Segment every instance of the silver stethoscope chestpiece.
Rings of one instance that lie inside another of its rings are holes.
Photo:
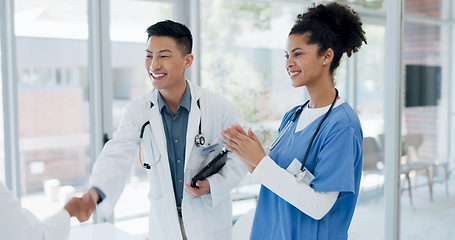
[[[205,142],[205,137],[201,134],[199,134],[195,136],[195,145],[198,147],[204,146]]]

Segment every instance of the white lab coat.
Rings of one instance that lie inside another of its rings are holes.
[[[147,171],[150,187],[149,198],[150,202],[149,231],[149,239],[178,240],[182,239],[177,212],[168,158],[165,133],[157,101],[157,90],[152,90],[129,103],[119,126],[116,136],[106,144],[99,158],[95,163],[90,181],[90,186],[97,186],[107,197],[98,205],[98,210],[102,216],[109,216],[113,209],[123,190],[139,148],[141,127],[145,122],[150,121],[150,125],[145,128],[142,144],[144,156],[143,161],[150,163],[156,163],[160,159],[158,164]],[[246,174],[247,170],[237,157],[233,154],[229,153],[227,162],[220,172],[208,178],[211,189],[211,193],[195,199],[184,191],[182,203],[182,214],[186,233],[189,240],[231,240],[232,224],[232,210],[230,192],[241,180]],[[201,156],[199,148],[195,146],[194,139],[198,132],[199,122],[201,118],[202,133],[206,139],[206,143],[213,143],[217,140],[221,145],[220,129],[237,122],[237,117],[231,104],[220,96],[194,85],[188,81],[191,92],[191,109],[188,119],[185,159],[184,178],[185,184],[219,152],[214,152],[206,156]],[[200,108],[195,103],[200,99]]]
[[[68,238],[70,229],[70,215],[66,210],[62,210],[58,213],[41,222],[29,211],[21,207],[19,201],[6,187],[1,181],[0,183],[0,239],[9,240],[60,240]]]

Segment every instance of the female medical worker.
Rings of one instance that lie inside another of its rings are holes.
[[[347,239],[349,227],[357,200],[362,167],[362,148],[363,136],[358,116],[345,100],[338,97],[338,91],[334,88],[333,73],[338,66],[343,53],[351,54],[358,51],[362,43],[366,41],[359,17],[348,7],[333,3],[309,7],[308,12],[299,15],[288,37],[286,55],[286,68],[294,87],[306,86],[310,99],[307,103],[295,107],[284,115],[276,142],[272,144],[270,152],[267,157],[256,135],[249,129],[247,134],[237,125],[223,129],[223,135],[229,149],[239,155],[252,174],[262,184],[254,219],[250,239],[319,239]]]
[[[230,192],[246,175],[247,170],[234,154],[229,154],[226,165],[217,173],[197,183],[198,187],[194,188],[189,184],[190,180],[222,150],[221,129],[238,121],[232,104],[222,97],[193,84],[185,79],[185,72],[192,64],[192,36],[188,28],[182,24],[167,20],[154,24],[147,29],[148,37],[145,53],[145,66],[153,85],[154,89],[142,95],[130,102],[120,123],[115,137],[105,145],[98,159],[95,163],[89,185],[97,188],[97,192],[102,192],[105,196],[97,208],[100,215],[108,217],[111,213],[115,204],[121,195],[140,145],[142,144],[144,156],[143,165],[147,172],[150,188],[148,197],[150,202],[149,227],[149,239],[158,240],[178,240],[182,239],[197,240],[231,240],[232,222],[232,210]],[[210,152],[217,146],[217,151]],[[90,189],[89,194],[95,193]],[[182,121],[183,116],[188,117]]]
[[[40,222],[31,212],[21,207],[18,199],[13,196],[12,192],[7,189],[4,183],[0,182],[0,239],[10,240],[53,240],[68,239],[70,228],[70,217],[76,216],[80,222],[88,220],[93,209],[84,209],[85,204],[82,203],[90,200],[73,197],[60,212]]]

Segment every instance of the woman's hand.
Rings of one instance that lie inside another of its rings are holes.
[[[254,170],[254,169],[266,155],[260,142],[256,135],[249,129],[247,134],[239,125],[235,124],[230,127],[225,128],[221,130],[223,134],[222,135],[223,140],[226,142],[225,147],[226,147],[233,152],[238,155],[251,172]]]

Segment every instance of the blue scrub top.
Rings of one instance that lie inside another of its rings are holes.
[[[354,110],[345,102],[332,110],[318,132],[310,149],[305,166],[315,176],[310,185],[316,192],[341,192],[332,209],[321,220],[316,220],[302,212],[262,185],[259,196],[251,233],[250,240],[263,240],[267,239],[274,240],[315,239],[320,240],[347,239],[349,226],[353,215],[359,191],[362,167],[362,153],[363,135],[359,119]],[[309,143],[316,129],[324,115],[322,115],[301,131],[294,133],[298,121],[296,120],[278,143],[268,155],[281,167],[286,169],[295,157],[302,162]],[[291,119],[299,106],[286,113],[278,131],[282,131],[287,122]]]

